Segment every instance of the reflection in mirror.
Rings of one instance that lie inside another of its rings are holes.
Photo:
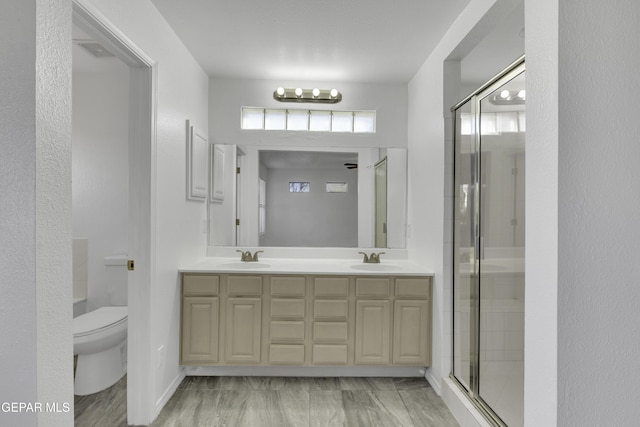
[[[375,247],[387,247],[387,161],[386,157],[375,165]]]
[[[348,169],[345,164],[358,164],[358,153],[342,152],[275,151],[260,151],[259,156],[260,180],[266,182],[266,204],[265,217],[260,217],[262,233],[259,238],[259,246],[298,247],[358,247],[358,168]],[[332,183],[344,184],[340,188]]]
[[[209,200],[209,246],[332,247],[373,247],[404,248],[406,244],[406,148],[360,148],[264,146],[249,146],[221,145],[225,151],[225,197],[223,201]],[[387,194],[384,200],[376,195],[376,164],[385,157]],[[385,240],[376,240],[376,205],[384,207],[387,217],[380,229],[386,229]]]

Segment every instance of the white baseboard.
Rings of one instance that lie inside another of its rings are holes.
[[[155,420],[168,401],[173,395],[182,381],[185,377],[184,369],[180,369],[178,374],[157,401],[154,409],[153,420]]]
[[[328,366],[316,367],[272,366],[184,366],[184,373],[188,376],[290,376],[325,377],[329,376],[336,377],[346,376],[355,377],[421,377],[420,368],[414,367],[374,367],[358,366],[348,367],[340,366],[332,367]]]
[[[454,382],[449,378],[443,378],[442,394],[441,397],[461,427],[491,427],[491,424],[487,421],[473,404],[469,400]]]
[[[438,380],[433,374],[431,369],[427,369],[424,376],[439,397],[440,396],[442,395],[442,386],[441,381]]]

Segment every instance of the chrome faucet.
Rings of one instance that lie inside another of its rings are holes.
[[[385,254],[385,252],[381,252],[376,254],[375,252],[370,255],[368,255],[364,252],[358,252],[359,254],[363,254],[363,263],[380,263],[380,255]]]
[[[264,252],[262,251],[257,251],[252,255],[250,251],[235,250],[237,251],[235,252],[240,252],[241,254],[241,261],[246,262],[254,262],[258,261],[258,253]]]

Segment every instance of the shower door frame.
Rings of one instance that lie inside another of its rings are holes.
[[[469,389],[454,375],[455,361],[455,290],[457,273],[455,259],[459,255],[456,251],[456,225],[452,227],[452,285],[452,311],[451,370],[449,377],[469,399],[472,404],[495,426],[507,426],[479,394],[480,384],[479,372],[480,364],[480,353],[479,349],[480,335],[480,270],[479,265],[482,249],[480,201],[482,197],[479,190],[481,175],[481,138],[479,126],[481,110],[480,105],[481,101],[500,87],[526,71],[525,64],[525,56],[523,55],[486,83],[459,102],[450,109],[453,114],[453,164],[452,207],[452,217],[455,224],[455,214],[459,201],[455,198],[456,166],[457,110],[470,102],[475,153],[476,151],[475,166],[476,175],[472,179],[476,192],[474,198],[474,214],[477,214],[478,221],[474,226],[474,257],[473,262],[474,266],[472,274],[473,278],[471,294],[475,297],[470,303],[470,332],[474,333],[470,340],[470,352],[472,356],[470,360]]]

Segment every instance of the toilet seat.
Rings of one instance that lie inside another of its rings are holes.
[[[90,312],[77,317],[73,319],[73,333],[75,338],[81,337],[99,332],[119,325],[127,321],[127,306],[111,306],[107,307],[102,307]]]

